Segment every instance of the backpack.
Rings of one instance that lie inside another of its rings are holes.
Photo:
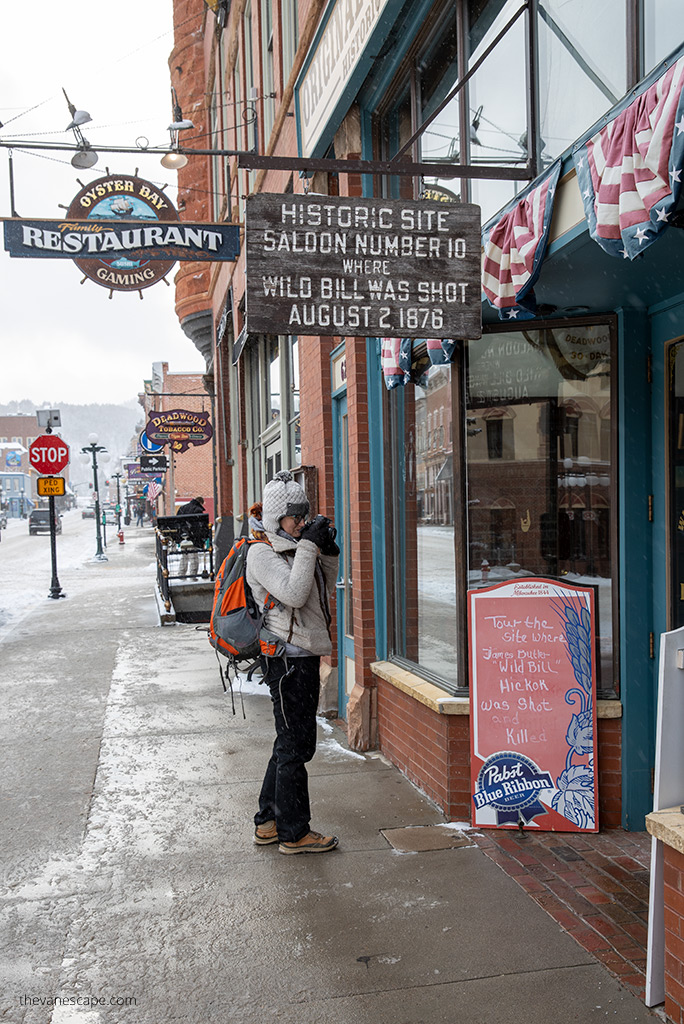
[[[254,668],[261,654],[270,657],[277,656],[282,653],[282,641],[263,627],[263,621],[266,611],[277,606],[278,602],[268,594],[261,610],[257,605],[246,579],[247,556],[251,545],[268,541],[242,537],[237,540],[226,556],[216,576],[213,602],[208,633],[209,642],[216,651],[224,692],[228,691],[218,654],[224,654],[236,677],[238,664],[253,662],[250,672]],[[228,680],[232,699],[233,693],[229,670]]]

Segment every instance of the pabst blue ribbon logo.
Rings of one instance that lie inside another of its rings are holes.
[[[525,755],[516,752],[505,751],[492,754],[485,762],[479,772],[473,799],[477,810],[491,806],[496,812],[498,825],[517,822],[522,819],[526,823],[538,815],[545,814],[546,810],[539,801],[539,794],[545,790],[555,790],[554,784],[548,772],[542,772],[538,765]]]

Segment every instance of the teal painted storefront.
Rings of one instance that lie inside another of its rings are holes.
[[[556,234],[549,246],[535,295],[547,318],[526,322],[533,331],[550,320],[572,324],[594,315],[613,321],[617,339],[613,367],[613,429],[615,437],[615,523],[617,540],[614,576],[617,587],[617,678],[613,680],[621,708],[622,785],[621,800],[623,828],[641,830],[652,803],[659,635],[671,625],[668,609],[667,407],[666,348],[671,340],[684,336],[684,290],[677,270],[684,256],[684,232],[671,228],[635,262],[618,260],[606,254],[590,238],[583,220]],[[387,585],[393,538],[388,537],[388,405],[379,361],[380,340],[367,338],[368,431],[373,442],[370,446],[372,560],[375,604],[376,656],[381,661],[392,659],[392,603],[397,604]],[[341,119],[353,100],[358,105],[362,158],[371,159],[386,155],[377,151],[377,115],[432,5],[431,0],[420,0],[403,8],[396,21],[388,18],[374,40],[384,52],[358,93],[354,84],[335,114]],[[574,178],[569,149],[562,158],[561,181]],[[363,195],[371,197],[376,184],[370,176],[362,177]],[[482,317],[489,326],[497,323],[496,314],[485,304]],[[333,439],[337,453],[340,439],[339,419],[336,413]],[[465,472],[454,451],[454,474]],[[398,179],[390,182],[388,194],[398,194]],[[335,489],[339,490],[341,470],[336,462]],[[390,131],[388,145],[396,144],[397,133]],[[445,95],[442,90],[432,100],[434,105]],[[333,395],[339,411],[342,394]],[[341,710],[346,700],[341,692]]]

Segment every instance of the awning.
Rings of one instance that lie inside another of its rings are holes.
[[[533,287],[539,275],[546,250],[553,209],[553,202],[561,166],[559,159],[551,168],[533,182],[498,214],[496,219],[483,227],[482,290],[489,304],[499,312],[500,320],[531,319],[537,314]]]

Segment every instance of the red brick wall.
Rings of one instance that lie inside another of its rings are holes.
[[[317,467],[318,508],[312,511],[334,518],[334,504],[332,422],[331,376],[330,357],[334,343],[332,338],[299,337],[300,361],[300,409],[302,456],[302,465],[313,465]]]
[[[370,472],[370,443],[368,425],[368,402],[366,348],[365,338],[346,338],[348,420],[349,424],[349,455],[350,527],[352,538],[352,562],[355,674],[355,683],[372,688],[376,680],[369,666],[376,658],[375,633],[375,609],[372,552]]]
[[[195,128],[184,135],[202,139],[209,130],[207,102],[205,95],[204,43],[201,29],[206,13],[202,0],[174,0],[175,45],[168,60],[172,87],[174,87],[185,118],[192,120]],[[177,173],[179,218],[192,222],[213,221],[211,189],[211,167],[209,159],[201,160],[196,157]],[[176,311],[180,322],[192,314],[211,308],[212,301],[209,293],[212,265],[198,262],[181,262],[174,278],[176,289]],[[209,15],[207,22],[210,29],[214,26],[213,16]],[[181,144],[188,145],[185,139],[181,137]],[[176,172],[170,172],[173,181]],[[190,143],[190,149],[198,143]]]
[[[684,1024],[684,855],[664,843],[664,885],[665,929],[665,1011],[668,1018],[676,1024]]]
[[[382,679],[378,679],[378,726],[380,749],[407,777],[434,801],[451,820],[470,820],[469,735],[469,715],[440,715]]]
[[[228,460],[239,458],[231,430],[230,407],[230,378],[229,374],[232,354],[231,347],[224,338],[214,356],[214,383],[215,391],[213,423],[215,434],[217,507],[215,511],[216,518],[233,515],[233,467],[228,464]]]
[[[380,749],[407,777],[432,799],[449,819],[471,820],[469,715],[440,715],[382,679],[378,679],[378,728]],[[621,800],[620,767],[621,736],[620,719],[601,719],[598,723],[599,819],[600,828],[619,828],[621,824]]]
[[[617,719],[599,719],[598,724],[598,783],[599,805],[599,822],[601,828],[621,828],[621,812],[621,719]]]

